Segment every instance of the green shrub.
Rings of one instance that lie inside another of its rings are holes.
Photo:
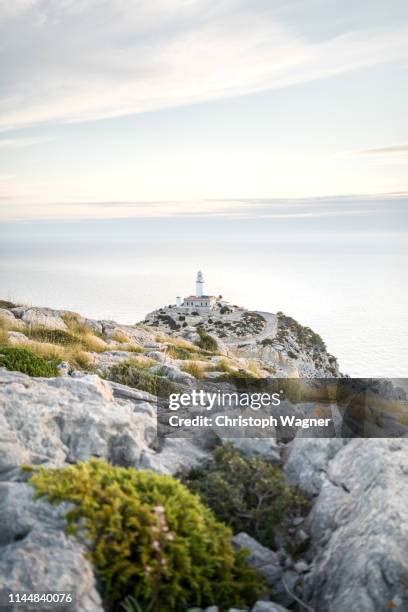
[[[216,352],[218,349],[218,345],[215,339],[210,335],[202,328],[198,326],[197,332],[200,338],[197,344],[201,348],[208,351],[212,352]]]
[[[109,379],[116,382],[163,397],[167,397],[172,393],[179,391],[179,386],[174,383],[164,376],[160,376],[149,372],[142,368],[135,365],[130,362],[123,362],[112,367],[109,373]]]
[[[67,515],[69,533],[83,537],[85,532],[90,557],[96,568],[107,608],[118,610],[121,601],[129,605],[135,601],[134,609],[162,611],[184,610],[191,606],[206,606],[216,603],[223,607],[248,607],[255,601],[262,587],[262,581],[257,573],[246,565],[244,553],[234,553],[230,542],[231,532],[229,528],[216,520],[212,512],[201,503],[199,499],[174,478],[152,472],[112,466],[99,460],[59,469],[38,469],[30,479],[39,496],[46,496],[52,503],[71,502],[75,506]]]
[[[41,327],[31,327],[26,330],[26,335],[31,339],[39,341],[44,342],[66,346],[73,346],[78,344],[78,338],[74,335],[70,333],[63,330],[57,329],[52,329]]]
[[[248,458],[241,455],[230,443],[216,449],[211,460],[206,464],[180,476],[182,480],[191,491],[199,494],[205,504],[210,507],[218,518],[228,524],[235,533],[245,531],[266,546],[273,547],[276,530],[285,530],[288,517],[299,511],[306,502],[298,492],[286,484],[281,468],[259,458]]]
[[[15,304],[9,301],[5,300],[0,300],[0,308],[3,309],[10,309],[15,307]]]
[[[186,360],[191,359],[193,353],[189,350],[183,347],[174,345],[168,345],[167,350],[167,354],[171,357],[175,359],[179,359]]]
[[[246,389],[251,390],[263,389],[265,383],[251,372],[244,370],[230,370],[219,376],[216,380],[218,382],[226,382],[230,383],[234,385],[239,389]]]
[[[53,359],[47,360],[37,355],[27,348],[13,347],[0,347],[0,366],[12,371],[17,371],[36,377],[56,377],[59,373],[57,367],[61,360]]]

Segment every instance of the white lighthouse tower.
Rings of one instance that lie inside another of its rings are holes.
[[[195,311],[210,311],[215,307],[217,299],[215,296],[207,295],[204,294],[204,280],[202,271],[198,271],[196,279],[196,287],[195,294],[184,298],[182,303],[180,303],[181,298],[177,297],[176,300],[176,307],[186,312],[190,311],[197,314]]]
[[[204,289],[204,280],[203,275],[201,271],[198,271],[196,281],[196,296],[201,298],[204,294],[203,287]]]

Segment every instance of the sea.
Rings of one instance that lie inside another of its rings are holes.
[[[408,377],[408,294],[407,285],[408,253],[405,215],[385,225],[382,219],[364,216],[350,223],[350,217],[306,220],[300,217],[287,219],[280,216],[230,216],[226,214],[213,217],[196,215],[162,218],[96,219],[4,222],[0,226],[0,298],[26,304],[73,310],[92,318],[110,319],[129,324],[143,320],[147,313],[163,305],[174,304],[177,296],[185,296],[195,292],[195,277],[199,269],[203,270],[206,293],[223,296],[229,302],[254,310],[275,312],[282,311],[320,334],[330,352],[337,357],[342,373],[358,377]]]

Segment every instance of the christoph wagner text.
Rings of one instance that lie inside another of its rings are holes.
[[[169,397],[169,410],[177,410],[183,407],[201,407],[207,410],[211,410],[215,407],[238,407],[249,408],[253,410],[257,410],[263,407],[279,406],[281,402],[280,393],[275,393],[271,394],[267,393],[229,392],[220,391],[214,392],[207,392],[203,390],[193,390],[189,392],[179,393],[172,393]]]
[[[264,429],[278,426],[279,422],[283,427],[299,427],[305,429],[312,427],[327,427],[332,420],[331,418],[300,418],[293,416],[282,415],[278,417],[255,417],[251,416],[247,417],[240,416],[236,417],[230,417],[226,415],[218,415],[214,418],[200,415],[193,417],[181,417],[178,415],[170,415],[168,422],[171,427],[195,427],[199,428],[204,427],[211,427],[214,425],[217,427],[237,427],[241,428],[252,427],[260,428]]]

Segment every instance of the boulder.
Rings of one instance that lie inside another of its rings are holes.
[[[280,463],[280,448],[275,439],[271,438],[224,438],[224,441],[227,441],[231,443],[243,454],[248,457],[260,457],[272,463],[276,464]]]
[[[253,538],[244,532],[242,532],[232,537],[232,541],[233,545],[237,550],[246,549],[249,551],[248,562],[249,564],[259,570],[264,576],[268,585],[269,586],[273,586],[279,581],[282,576],[283,572],[277,553],[263,546]]]
[[[3,320],[6,324],[10,325],[14,325],[18,323],[20,321],[16,320],[14,313],[11,310],[0,308],[0,320]]]
[[[254,606],[251,611],[252,612],[290,612],[287,610],[288,609],[283,607],[276,603],[274,603],[270,601],[258,601]]]
[[[339,438],[309,438],[297,437],[290,443],[289,455],[284,467],[287,478],[290,484],[297,485],[310,495],[317,495],[319,492],[323,483],[329,463],[338,452],[347,444],[348,440]]]
[[[85,325],[93,331],[94,333],[101,334],[103,333],[103,329],[102,324],[98,321],[91,319],[86,318],[84,321]]]
[[[108,371],[114,366],[129,360],[135,357],[135,353],[130,351],[116,350],[110,350],[99,353],[94,352],[90,354],[92,358],[94,367],[101,371]]]
[[[51,329],[58,329],[66,331],[68,329],[67,326],[61,317],[53,310],[45,308],[29,308],[22,311],[20,319],[28,325],[44,327]],[[16,309],[12,310],[15,314]]]
[[[23,333],[16,331],[9,331],[8,334],[8,340],[10,344],[14,346],[17,345],[25,344],[29,344],[30,342],[29,338]]]
[[[209,453],[199,448],[187,439],[179,438],[166,438],[163,446],[159,453],[148,449],[143,452],[139,464],[141,468],[154,470],[158,472],[173,475],[180,471],[189,470],[201,464],[209,458]]]
[[[111,385],[94,375],[87,375],[80,378],[33,379],[25,375],[0,369],[0,404],[2,408],[0,416],[0,474],[4,479],[9,471],[24,463],[45,463],[56,466],[88,459],[94,455],[116,464],[137,466],[142,452],[155,442],[156,434],[155,408],[138,410],[139,402],[114,398]]]
[[[316,612],[355,610],[362,612],[372,612],[394,608],[398,610],[408,610],[408,593],[407,589],[408,561],[408,439],[353,439],[332,458],[327,469],[327,476],[322,483],[321,491],[315,502],[309,520],[314,556],[311,572],[306,575],[304,593]]]
[[[190,374],[186,372],[182,371],[178,368],[174,366],[164,365],[157,365],[149,368],[149,372],[162,376],[166,377],[170,380],[177,383],[186,385],[193,386],[195,382],[195,378]]]
[[[91,564],[85,557],[86,552],[77,540],[65,534],[65,523],[64,514],[67,510],[67,504],[53,506],[45,501],[34,499],[34,491],[27,483],[0,483],[0,523],[2,527],[0,535],[0,591],[4,590],[18,592],[61,593],[72,594],[73,603],[65,606],[47,605],[24,606],[24,610],[53,610],[57,608],[74,612],[103,612],[102,602],[96,588],[96,583]],[[7,606],[7,610],[20,610],[21,606]]]
[[[165,363],[167,360],[166,354],[157,350],[152,351],[148,352],[146,356],[151,359],[152,359],[161,363]]]

